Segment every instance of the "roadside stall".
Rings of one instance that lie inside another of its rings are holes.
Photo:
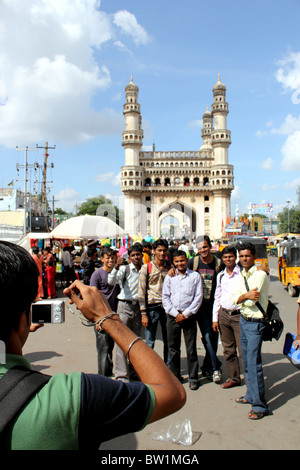
[[[84,215],[65,220],[54,229],[51,233],[52,238],[60,242],[63,250],[66,246],[72,248],[74,259],[75,272],[78,278],[80,278],[81,266],[81,254],[86,247],[88,242],[92,240],[96,241],[100,245],[107,245],[116,247],[125,245],[128,247],[130,243],[130,239],[124,230],[111,220],[106,217],[89,215]],[[63,266],[62,268],[62,280],[63,278]]]

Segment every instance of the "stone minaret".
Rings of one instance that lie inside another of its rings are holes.
[[[232,168],[228,164],[228,149],[231,143],[231,134],[227,127],[228,104],[226,101],[226,87],[220,80],[220,75],[218,75],[218,81],[213,88],[213,93],[214,101],[212,105],[212,113],[214,121],[214,128],[211,135],[211,144],[214,151],[214,163],[212,166],[212,172],[214,176],[214,184],[213,192],[214,196],[213,221],[211,221],[212,232],[216,234],[220,233],[220,227],[225,226],[226,220],[230,212],[230,197],[231,189],[228,185],[228,180],[232,180]]]
[[[140,201],[140,194],[142,190],[143,182],[143,170],[140,164],[140,153],[143,143],[143,138],[142,119],[140,109],[140,105],[138,102],[138,87],[134,84],[131,75],[131,80],[125,89],[125,94],[126,102],[123,107],[123,113],[125,117],[125,130],[122,135],[122,145],[125,150],[125,165],[121,169],[121,184],[125,199],[124,203],[125,219],[125,229],[128,234],[131,235],[141,232],[143,228],[144,215],[141,208]]]

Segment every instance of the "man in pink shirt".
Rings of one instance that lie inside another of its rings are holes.
[[[236,263],[236,248],[233,246],[226,246],[222,252],[222,260],[226,268],[218,274],[213,309],[213,331],[220,332],[220,336],[223,347],[224,358],[228,377],[226,381],[222,384],[222,388],[230,388],[241,384],[239,357],[242,358],[240,346],[240,330],[239,326],[240,312],[237,305],[233,304],[231,299],[232,295],[235,291],[235,283],[240,274],[240,267]],[[238,358],[237,349],[240,353]]]

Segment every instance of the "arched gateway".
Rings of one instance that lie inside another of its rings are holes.
[[[204,144],[196,151],[156,151],[155,147],[150,151],[142,151],[143,137],[142,120],[138,98],[138,88],[131,80],[125,89],[126,103],[124,104],[125,130],[122,135],[122,144],[125,150],[125,164],[121,169],[121,188],[125,197],[124,211],[125,229],[129,235],[141,233],[142,237],[149,233],[155,237],[164,236],[186,237],[191,238],[197,235],[207,234],[213,239],[220,238],[227,219],[230,215],[230,195],[234,187],[233,166],[228,164],[228,149],[231,142],[231,134],[227,127],[226,119],[228,112],[228,104],[226,100],[226,87],[219,80],[213,88],[214,101],[211,112],[207,109],[203,116],[203,126],[201,134]]]

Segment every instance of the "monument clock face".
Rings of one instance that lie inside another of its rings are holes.
[[[179,184],[180,182],[180,180],[177,176],[174,180],[175,184]]]

